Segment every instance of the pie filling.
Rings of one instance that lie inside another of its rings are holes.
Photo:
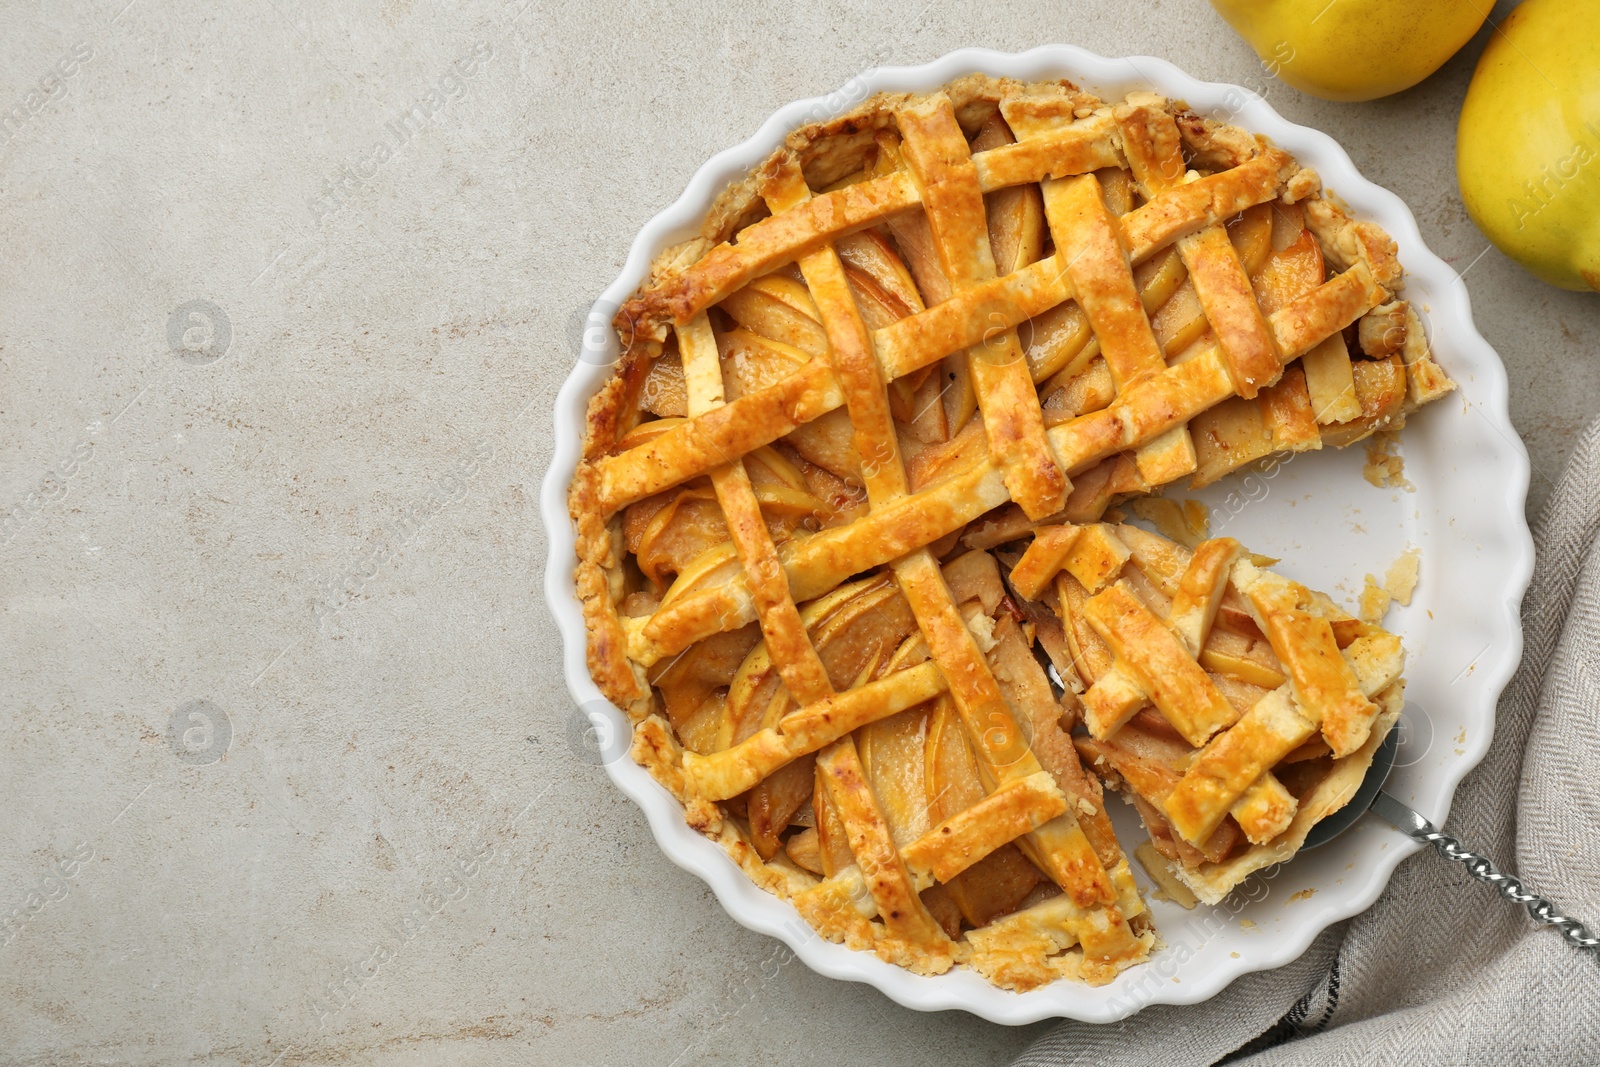
[[[719,840],[755,882],[789,900],[817,932],[922,974],[968,964],[999,986],[1025,991],[1062,976],[1099,985],[1149,956],[1157,936],[1106,813],[1102,783],[1136,806],[1167,875],[1213,904],[1253,871],[1294,856],[1312,825],[1348,802],[1402,703],[1400,640],[1274,571],[1233,541],[1162,523],[1177,541],[1124,522],[1118,504],[1164,515],[1150,495],[1171,484],[1204,485],[1277,454],[1340,447],[1402,426],[1407,414],[1454,387],[1433,359],[1387,235],[1323,195],[1317,175],[1265,141],[1147,93],[1111,106],[1065,82],[1028,85],[971,75],[929,96],[877,96],[849,115],[795,131],[776,155],[716,201],[700,237],[665,252],[615,321],[624,349],[615,374],[591,402],[585,450],[570,493],[592,676],[635,723],[633,755],[682,801],[692,826]]]

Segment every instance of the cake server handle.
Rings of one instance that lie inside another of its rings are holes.
[[[1558,928],[1562,936],[1576,948],[1600,954],[1600,938],[1593,935],[1583,923],[1560,913],[1552,901],[1527,889],[1519,879],[1501,872],[1486,858],[1467,849],[1460,840],[1441,831],[1421,815],[1386,792],[1379,791],[1370,809],[1414,840],[1432,845],[1444,856],[1462,864],[1473,877],[1492,886],[1507,900],[1524,906],[1535,922]]]

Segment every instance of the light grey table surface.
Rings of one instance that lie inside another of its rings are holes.
[[[620,267],[633,236],[713,152],[745,138],[781,103],[833,90],[870,62],[917,63],[969,44],[1016,50],[1051,41],[1168,57],[1204,79],[1261,82],[1256,59],[1201,0],[1074,3],[794,3],[777,7],[467,2],[446,12],[413,0],[219,5],[182,0],[0,4],[0,108],[18,108],[0,139],[0,501],[11,508],[0,547],[0,1064],[1001,1063],[1042,1031],[902,1009],[871,989],[823,979],[729,919],[702,884],[663,858],[635,807],[568,749],[571,709],[541,588],[545,552],[536,489],[551,454],[550,409],[575,352],[578,319]],[[1452,175],[1453,121],[1483,35],[1424,87],[1372,105],[1332,105],[1272,83],[1267,97],[1285,116],[1335,135],[1367,175],[1409,201],[1431,246],[1465,273],[1481,329],[1510,367],[1513,417],[1534,459],[1533,503],[1544,498],[1575,431],[1600,408],[1600,299],[1546,288],[1490,249],[1463,212]]]

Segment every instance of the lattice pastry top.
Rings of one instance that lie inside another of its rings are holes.
[[[1159,575],[1138,554],[1154,535],[1097,523],[1114,502],[1186,478],[1201,485],[1270,454],[1359,441],[1454,387],[1433,360],[1387,236],[1322,195],[1317,176],[1268,143],[1145,93],[1112,107],[1064,82],[1027,86],[973,75],[928,96],[878,96],[847,116],[796,131],[770,160],[719,198],[700,237],[666,253],[615,320],[624,348],[615,376],[591,401],[585,451],[570,492],[593,677],[636,724],[633,751],[759,883],[792,899],[817,930],[922,973],[967,961],[1000,985],[1024,989],[1062,975],[1100,983],[1148,954],[1154,936],[1093,778],[1083,772],[1071,730],[1095,768],[1137,800],[1157,841],[1202,895],[1224,892],[1266,849],[1293,854],[1311,812],[1323,811],[1339,774],[1277,773],[1282,761],[1347,770],[1379,728],[1399,669],[1376,690],[1360,672],[1376,637],[1302,589],[1259,571],[1229,541],[1206,542],[1191,561],[1165,540]],[[1254,640],[1243,677],[1209,661],[1212,641]],[[1086,696],[1053,696],[1036,650]],[[1106,572],[1090,582],[1072,560],[1101,549]],[[1197,567],[1211,584],[1175,596]],[[1240,704],[1268,676],[1287,680]],[[1307,722],[1331,751],[1313,755]],[[1086,591],[1082,613],[1061,589]]]

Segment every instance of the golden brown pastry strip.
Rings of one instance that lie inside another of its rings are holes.
[[[1230,537],[1204,541],[1197,546],[1181,578],[1166,621],[1191,655],[1200,658],[1229,582],[1233,566],[1243,554],[1242,547]],[[1264,843],[1278,836],[1289,824],[1298,810],[1298,801],[1272,772],[1264,772],[1229,809],[1248,839],[1255,844]]]
[[[1067,807],[1067,800],[1048,773],[1042,772],[1009,782],[965,810],[946,819],[906,845],[899,852],[915,888],[921,892],[937,882],[948,882],[1003,846],[1061,814]],[[831,898],[835,907],[854,906],[865,887],[861,869],[851,866],[809,891],[809,896]]]
[[[1078,305],[1094,332],[1093,344],[1107,364],[1115,390],[1165,369],[1165,360],[1132,275],[1129,251],[1122,242],[1123,230],[1108,208],[1099,182],[1092,173],[1076,177],[1047,180],[1041,183],[1046,213],[1062,267],[1067,274]],[[1136,451],[1138,468],[1145,481],[1159,485],[1193,471],[1197,459],[1186,428],[1177,428],[1140,445]],[[1048,136],[1061,129],[1066,116],[1052,117],[1018,108],[1013,117],[1018,136],[1030,140]]]
[[[712,481],[729,533],[744,569],[768,651],[790,693],[804,705],[832,696],[833,690],[819,656],[808,637],[742,460],[736,460],[712,471]],[[703,313],[677,330],[687,389],[688,407],[691,417],[720,406],[724,399],[721,361],[710,324]]]
[[[1278,378],[1282,365],[1250,281],[1225,228],[1218,222],[1179,239],[1176,244],[1238,396],[1249,398]],[[1119,107],[1114,112],[1134,179],[1150,199],[1185,185],[1185,171],[1175,119],[1164,111],[1145,105]]]
[[[1181,577],[1166,621],[1192,657],[1198,657],[1205,645],[1229,582],[1233,565],[1243,553],[1242,546],[1233,538],[1217,538],[1201,542],[1195,549]]]
[[[1132,677],[1153,705],[1192,746],[1199,747],[1238,717],[1237,713],[1170,629],[1121,582],[1093,596],[1085,606],[1086,617],[1116,655],[1118,668]],[[1107,737],[1121,725],[1120,721],[1105,722],[1092,719],[1087,723],[1096,737]]]
[[[1307,717],[1318,724],[1336,759],[1350,753],[1363,743],[1379,708],[1365,694],[1351,666],[1340,654],[1329,620],[1311,612],[1314,602],[1309,589],[1260,569],[1243,560],[1235,569],[1235,581],[1252,613],[1288,673],[1297,703]]]
[[[1047,182],[1045,189],[1046,211],[1078,305],[1087,315],[1117,388],[1164,370],[1165,361],[1141,302],[1124,249],[1118,239],[1115,221],[1106,208],[1099,183],[1093,174]]]
[[[1007,145],[974,155],[973,160],[980,188],[984,192],[1119,165],[1120,157],[1113,139],[1110,124],[1101,116],[1057,130],[1049,136]]]
[[[930,650],[950,684],[950,690],[987,788],[1041,772],[1042,768],[1028,746],[1014,710],[1010,706],[955,605],[931,556],[924,550],[895,563],[896,573]],[[1084,906],[1097,901],[1110,904],[1116,899],[1106,873],[1073,813],[1067,812],[1028,834],[1025,850],[1062,889]]]
[[[943,675],[932,662],[922,663],[788,713],[776,727],[765,728],[732,747],[705,755],[686,753],[683,760],[685,774],[696,789],[711,800],[724,800],[742,793],[793,760],[816,751],[860,727],[901,712],[940,694],[947,687]]]
[[[1233,218],[1248,208],[1275,198],[1296,169],[1291,158],[1277,149],[1265,148],[1259,156],[1236,167],[1178,186],[1134,210],[1120,220],[1122,240],[1132,261],[1137,264],[1168,244],[1182,237]]]
[[[1011,572],[1010,577],[1013,588],[1025,599],[1037,600],[1061,570],[1082,532],[1082,527],[1065,525],[1041,527]]]
[[[1135,288],[1130,263],[1112,234],[1112,222],[1093,174],[1052,184],[1049,193],[1063,187],[1068,195],[1047,197],[1047,201],[1067,201],[1058,225],[1073,240],[1071,273],[1078,302],[1087,314],[1118,392],[1165,369],[1165,359]],[[1140,475],[1153,485],[1173,481],[1195,470],[1197,459],[1188,427],[1176,425],[1138,445],[1135,454]],[[1056,216],[1052,216],[1052,228],[1057,228]]]
[[[973,806],[943,821],[903,850],[902,855],[913,871],[924,871],[938,881],[947,882],[1005,844],[1063,814],[1067,809],[1067,801],[1050,774],[1042,771],[1007,782]]]
[[[874,334],[874,345],[886,378],[891,380],[910,374],[943,355],[976,345],[998,329],[1009,329],[1070,299],[1070,290],[1058,256],[1051,255],[1005,275],[970,285],[947,299],[877,330]]]
[[[1233,804],[1271,767],[1317,732],[1319,725],[1295,699],[1288,684],[1269,694],[1199,753],[1168,797],[1164,808],[1175,829],[1191,842],[1205,841],[1216,828]],[[1397,638],[1385,633],[1358,638],[1340,656],[1357,678],[1362,694],[1375,694],[1396,680],[1403,669],[1404,655]]]
[[[844,825],[852,854],[884,924],[893,935],[920,946],[926,952],[950,960],[951,950],[948,938],[924,907],[872,793],[866,783],[855,745],[847,738],[834,743],[818,757],[817,766],[822,781]]]
[[[904,154],[918,182],[935,244],[953,295],[994,279],[995,273],[980,181],[948,97],[936,96],[899,114]],[[1060,511],[1070,486],[1047,442],[1037,393],[1013,328],[990,328],[979,343],[966,348],[967,363],[983,418],[991,456],[1002,469],[1010,496],[1035,520]]]

